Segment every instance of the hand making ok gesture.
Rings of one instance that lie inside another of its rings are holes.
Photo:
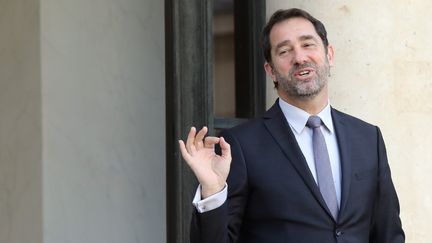
[[[198,180],[201,186],[201,195],[203,199],[220,191],[224,188],[230,169],[231,155],[230,145],[221,136],[220,138],[211,136],[205,137],[208,131],[207,127],[203,127],[197,134],[195,127],[192,127],[187,138],[186,144],[181,140],[179,140],[180,151],[183,157],[194,173]],[[215,154],[215,145],[219,143],[220,144],[222,155]]]

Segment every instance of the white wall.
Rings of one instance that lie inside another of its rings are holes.
[[[41,0],[42,93],[44,218],[44,243],[72,242],[76,243],[119,242],[165,242],[165,126],[164,25],[164,2],[155,0],[126,0],[122,1],[106,0],[89,1],[85,0]]]
[[[432,242],[432,233],[429,220],[432,216],[432,184],[430,177],[432,170],[431,130],[432,118],[432,49],[429,44],[432,37],[430,26],[432,1],[404,1],[400,0],[364,1],[339,1],[335,0],[297,1],[267,0],[268,18],[276,9],[296,7],[303,8],[322,21],[326,26],[330,43],[335,46],[335,65],[330,82],[331,102],[334,107],[380,126],[386,142],[388,155],[401,205],[401,215],[408,242],[423,243]],[[268,105],[272,104],[276,96],[269,81]]]

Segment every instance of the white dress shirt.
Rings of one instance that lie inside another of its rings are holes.
[[[312,137],[313,131],[306,126],[307,121],[311,115],[301,109],[289,104],[281,99],[279,99],[279,105],[290,127],[305,158],[311,173],[317,183],[317,179],[314,159]],[[331,110],[329,101],[327,105],[320,113],[317,114],[321,119],[324,125],[320,127],[324,136],[330,160],[334,183],[339,207],[340,207],[341,195],[341,167],[339,151],[335,132],[331,115]],[[200,213],[207,212],[220,206],[227,200],[227,195],[228,185],[226,185],[222,191],[211,196],[201,201],[201,189],[199,185],[193,201],[194,205]]]

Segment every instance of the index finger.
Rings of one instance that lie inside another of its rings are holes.
[[[219,143],[220,139],[217,137],[209,136],[204,139],[204,146],[207,148],[214,148],[215,144]]]

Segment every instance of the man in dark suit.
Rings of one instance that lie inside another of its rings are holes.
[[[405,239],[399,216],[399,203],[392,181],[384,144],[380,131],[377,127],[331,108],[328,95],[328,80],[330,67],[333,63],[333,48],[328,42],[324,25],[305,11],[298,9],[278,10],[270,19],[263,31],[263,44],[266,72],[273,79],[279,98],[273,106],[261,117],[223,132],[221,137],[205,137],[207,131],[205,127],[198,132],[192,128],[185,143],[180,141],[180,148],[183,156],[201,183],[193,202],[196,208],[191,225],[191,242],[305,243],[403,243]],[[220,144],[221,156],[215,153],[215,144]]]

